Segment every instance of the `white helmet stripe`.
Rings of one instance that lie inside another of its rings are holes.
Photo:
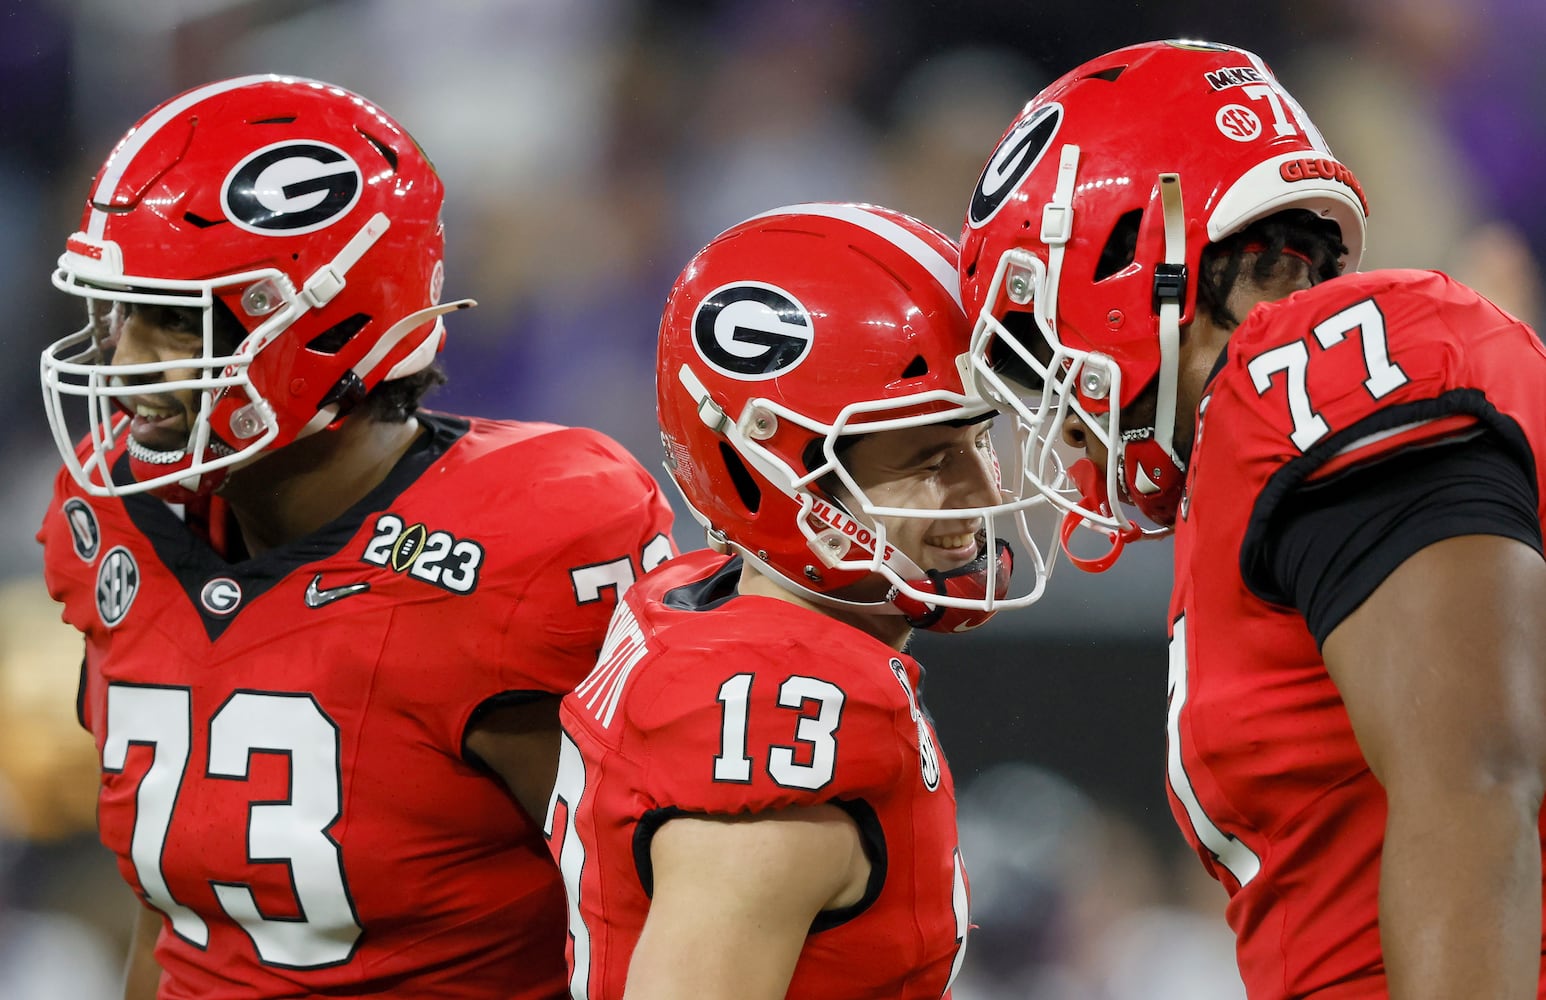
[[[886,217],[851,204],[823,203],[804,203],[777,208],[752,217],[756,219],[780,215],[814,215],[843,220],[875,233],[912,257],[934,277],[958,306],[962,306],[957,267],[921,238]]]
[[[137,154],[165,125],[192,105],[213,96],[251,84],[285,78],[274,74],[255,74],[222,81],[192,90],[164,106],[127,137],[113,154],[91,195],[91,203],[108,200]],[[108,214],[93,207],[86,233],[93,239],[102,239]]]

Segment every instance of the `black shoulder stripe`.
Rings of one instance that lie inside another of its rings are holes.
[[[1317,470],[1350,443],[1395,427],[1458,415],[1473,415],[1488,429],[1496,433],[1503,444],[1519,460],[1533,482],[1537,481],[1536,459],[1526,434],[1512,417],[1499,411],[1480,389],[1453,389],[1436,397],[1388,406],[1316,443],[1302,455],[1286,463],[1273,474],[1256,498],[1239,555],[1239,572],[1244,583],[1254,596],[1269,603],[1282,604],[1282,595],[1272,594],[1259,583],[1271,574],[1265,563],[1266,542],[1271,520],[1283,502]]]
[[[808,933],[814,934],[840,926],[858,917],[870,908],[878,898],[885,884],[888,867],[887,847],[883,829],[873,808],[864,800],[832,799],[829,803],[845,811],[855,821],[871,868],[863,896],[851,906],[820,912],[814,920]],[[707,815],[671,806],[648,811],[639,820],[635,827],[632,845],[636,871],[646,897],[653,895],[653,868],[650,851],[654,836],[665,823],[678,817]]]

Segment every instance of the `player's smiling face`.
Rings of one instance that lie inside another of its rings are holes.
[[[120,304],[120,313],[113,323],[110,343],[113,367],[151,363],[163,363],[195,358],[203,354],[202,316],[198,309],[138,304]],[[118,406],[131,416],[130,435],[137,444],[159,452],[180,452],[185,448],[197,409],[197,390],[157,391],[158,384],[198,377],[199,371],[191,367],[155,373],[114,375],[119,385],[143,387],[135,395],[117,397]]]
[[[988,420],[962,427],[931,426],[865,434],[845,452],[844,463],[873,506],[948,510],[991,506],[1001,501]],[[949,571],[970,563],[980,554],[984,527],[982,517],[965,511],[957,518],[879,517],[889,541],[925,570]]]

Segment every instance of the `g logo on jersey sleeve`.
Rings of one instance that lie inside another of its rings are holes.
[[[766,380],[793,370],[809,353],[813,339],[813,327],[809,311],[787,291],[769,284],[749,281],[722,286],[710,293],[699,303],[693,318],[693,341],[699,355],[715,370],[729,377],[745,380]]]
[[[1008,133],[991,156],[980,177],[969,203],[968,222],[975,229],[991,219],[1045,154],[1061,122],[1063,110],[1059,104],[1050,104],[1025,118]]]
[[[63,504],[62,509],[71,537],[72,547],[77,557],[88,564],[94,560],[99,551],[101,540],[100,526],[92,509],[86,502],[78,498],[70,498]]]
[[[349,211],[358,200],[363,188],[362,172],[354,160],[337,147],[317,141],[286,141],[260,149],[242,160],[226,178],[221,201],[229,219],[241,229],[264,235],[296,235],[323,229]]]

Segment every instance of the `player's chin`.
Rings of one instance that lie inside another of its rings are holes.
[[[132,425],[130,431],[130,438],[137,450],[158,453],[180,455],[186,451],[189,439],[189,433],[185,423],[178,421],[167,425],[155,426]]]

